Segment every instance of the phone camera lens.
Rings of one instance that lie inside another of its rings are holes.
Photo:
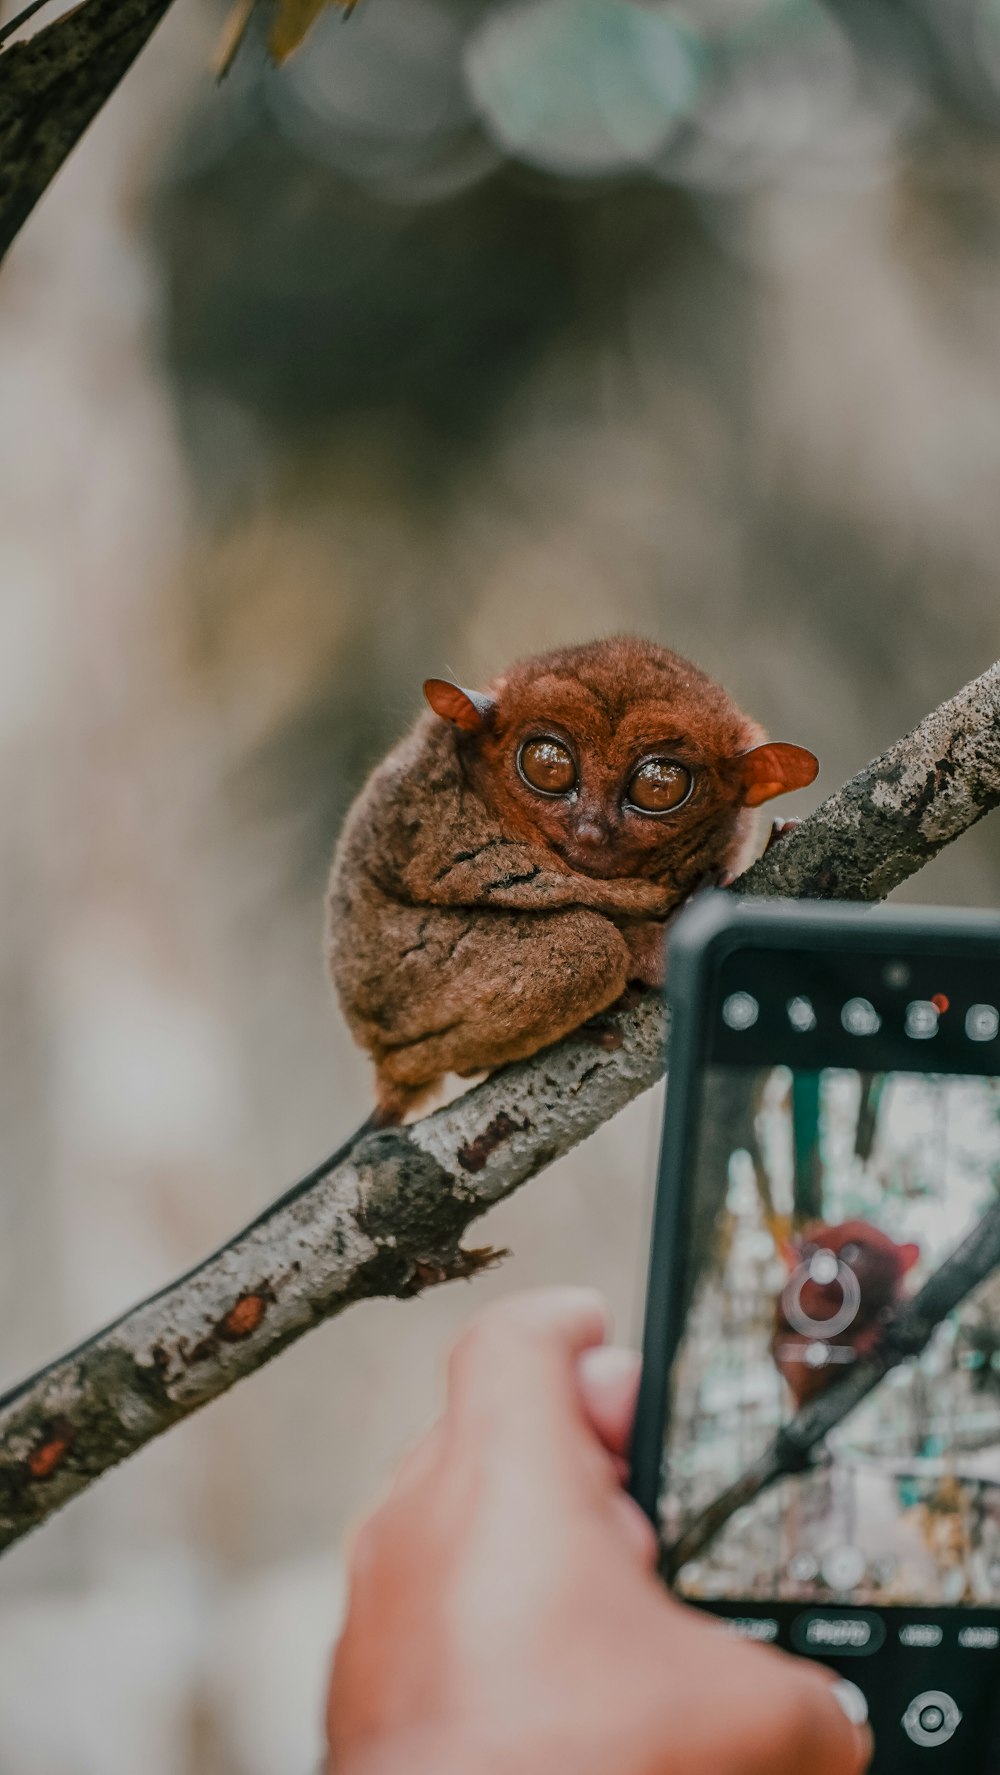
[[[939,1025],[939,1015],[937,1006],[930,1000],[915,1000],[907,1005],[904,1022],[905,1032],[908,1037],[917,1040],[933,1038],[937,1033]]]
[[[744,991],[738,991],[729,995],[725,1000],[722,1007],[723,1020],[729,1028],[735,1031],[745,1031],[756,1023],[759,1013],[759,1004],[755,997]]]
[[[841,1017],[842,1025],[847,1033],[854,1036],[864,1036],[876,1034],[881,1026],[881,1018],[870,1001],[861,997],[849,999],[842,1008]]]
[[[788,1000],[786,1008],[789,1021],[793,1029],[800,1033],[810,1033],[817,1028],[817,1016],[810,999],[803,996],[795,996]]]
[[[966,1036],[974,1041],[992,1041],[1000,1031],[1000,1014],[995,1006],[988,1004],[974,1004],[968,1010],[965,1021]]]

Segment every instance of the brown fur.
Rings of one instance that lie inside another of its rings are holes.
[[[757,747],[764,736],[720,687],[687,661],[650,642],[620,636],[518,662],[482,695],[430,680],[427,689],[443,716],[427,712],[373,774],[349,813],[334,861],[327,904],[330,969],[350,1028],[376,1064],[378,1113],[394,1121],[449,1072],[470,1075],[528,1056],[614,1003],[632,979],[655,985],[662,977],[663,923],[699,884],[743,863],[754,832],[748,804],[784,788],[793,748]],[[652,817],[622,804],[635,763],[651,753],[667,755],[692,771],[695,786],[685,805]],[[520,776],[516,761],[523,741],[534,736],[556,736],[572,749],[579,769],[578,791],[557,799],[541,798]]]
[[[872,1353],[884,1333],[888,1314],[900,1295],[906,1275],[920,1255],[916,1244],[899,1245],[865,1220],[856,1219],[834,1226],[817,1223],[807,1227],[785,1254],[791,1274],[814,1250],[829,1251],[854,1271],[861,1289],[860,1303],[850,1326],[826,1340],[818,1330],[812,1337],[794,1326],[786,1313],[784,1290],[777,1300],[772,1348],[773,1359],[793,1393],[797,1409],[807,1404],[831,1384],[843,1378],[851,1361]],[[844,1294],[839,1281],[825,1283],[806,1280],[797,1294],[800,1307],[818,1325],[833,1318],[843,1304]],[[804,1358],[810,1344],[829,1350],[832,1359],[813,1368]]]

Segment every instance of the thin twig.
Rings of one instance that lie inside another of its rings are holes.
[[[0,26],[0,46],[7,41],[25,24],[45,6],[50,3],[50,0],[30,0],[30,4],[26,6],[10,20]]]
[[[0,260],[65,160],[150,37],[172,0],[86,0],[26,40],[14,42],[0,53]]]

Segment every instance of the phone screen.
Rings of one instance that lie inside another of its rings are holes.
[[[922,1768],[931,1749],[936,1768],[975,1772],[1000,1765],[1000,979],[994,965],[992,998],[981,965],[967,958],[826,955],[750,948],[730,954],[716,974],[700,1078],[681,1292],[685,1317],[670,1377],[660,1514],[673,1585],[681,1596],[729,1618],[732,1630],[830,1662],[866,1692],[884,1769]]]

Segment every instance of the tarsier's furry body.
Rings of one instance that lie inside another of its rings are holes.
[[[328,901],[330,968],[352,1033],[375,1061],[380,1119],[394,1121],[451,1072],[468,1076],[532,1054],[610,1006],[631,982],[660,983],[664,922],[700,883],[740,867],[753,849],[753,806],[813,777],[816,761],[798,747],[764,744],[762,731],[736,708],[725,691],[687,661],[651,643],[620,637],[521,661],[479,694],[432,679],[425,688],[432,709],[376,769],[350,812],[335,856]]]
[[[900,1299],[906,1276],[921,1255],[915,1243],[899,1244],[865,1220],[856,1219],[835,1225],[815,1223],[806,1228],[784,1251],[794,1291],[790,1300],[787,1285],[777,1299],[771,1352],[800,1409],[845,1375],[849,1364],[874,1352],[884,1333],[890,1312]],[[837,1275],[821,1273],[818,1280],[805,1273],[817,1254],[837,1260]],[[852,1313],[845,1288],[844,1268],[852,1272],[857,1281],[856,1304]],[[849,1322],[831,1335],[823,1328],[836,1327],[838,1314]]]

